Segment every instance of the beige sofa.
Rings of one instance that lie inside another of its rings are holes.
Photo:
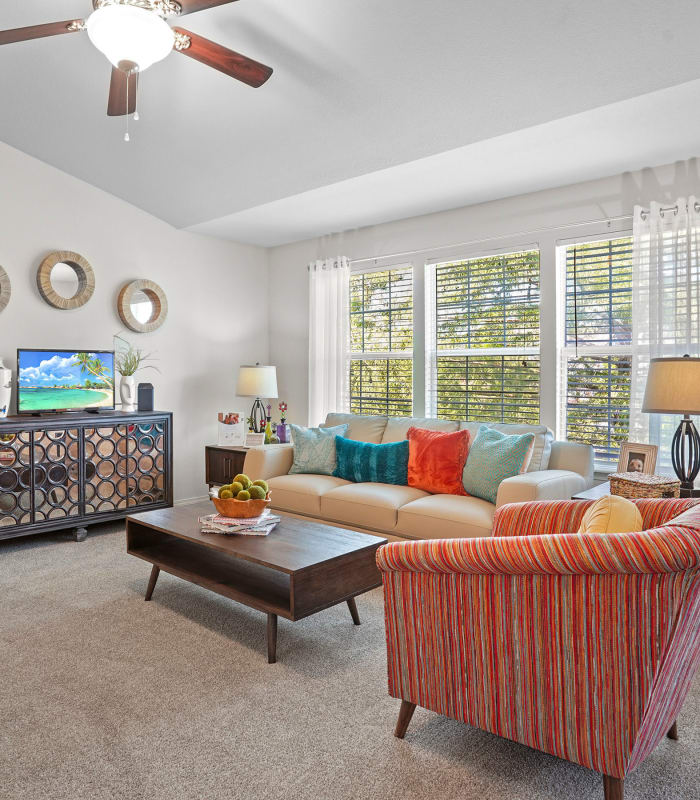
[[[569,499],[572,495],[593,485],[593,452],[590,446],[577,443],[554,441],[552,432],[544,426],[496,424],[490,426],[506,433],[534,432],[535,444],[530,465],[526,473],[504,480],[499,487],[496,504],[471,496],[435,495],[412,487],[373,483],[354,483],[328,475],[288,474],[293,458],[293,445],[255,447],[248,451],[244,470],[250,477],[267,479],[272,493],[273,508],[300,516],[362,530],[411,539],[458,537],[478,537],[491,535],[495,508],[508,503],[535,500]],[[467,428],[475,436],[481,424],[434,419],[373,416],[334,413],[327,416],[325,427],[348,423],[347,438],[376,444],[405,440],[409,426],[415,426],[432,430],[453,431]]]

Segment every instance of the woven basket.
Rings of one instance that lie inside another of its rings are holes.
[[[612,473],[609,477],[611,495],[616,495],[631,499],[640,498],[680,498],[680,481],[666,476],[649,475],[633,472]]]

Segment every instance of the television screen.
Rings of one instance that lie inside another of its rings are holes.
[[[34,413],[52,411],[82,410],[94,407],[115,408],[114,385],[114,351],[88,351],[18,350],[18,399],[17,404],[19,413]]]

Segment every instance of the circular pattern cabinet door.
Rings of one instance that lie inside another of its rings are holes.
[[[167,299],[161,287],[153,281],[142,279],[129,282],[120,291],[117,302],[118,312],[123,323],[132,331],[145,333],[153,331],[160,327],[166,319],[168,310]]]
[[[95,277],[92,267],[84,257],[77,253],[69,251],[56,251],[47,256],[41,263],[37,272],[37,286],[42,297],[49,305],[62,310],[76,309],[87,303],[92,296],[95,288]]]
[[[11,283],[7,273],[0,265],[0,312],[8,305],[11,295]]]

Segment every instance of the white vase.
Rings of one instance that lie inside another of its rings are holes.
[[[4,366],[1,358],[0,360],[0,418],[4,418],[8,416],[11,397],[11,371]]]
[[[127,412],[132,412],[136,410],[136,381],[134,375],[122,376],[120,384],[120,395],[122,407],[122,411]]]

